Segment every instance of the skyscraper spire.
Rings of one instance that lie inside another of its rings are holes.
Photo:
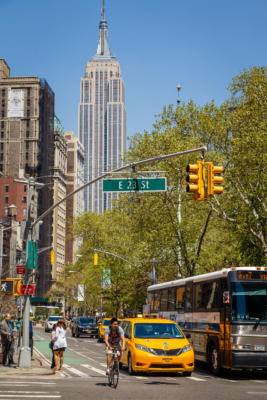
[[[102,0],[102,14],[101,12],[102,17],[102,21],[105,21],[105,0]]]
[[[99,26],[99,36],[98,43],[97,52],[92,59],[92,61],[104,60],[103,59],[103,58],[108,59],[114,58],[110,52],[108,41],[108,26],[107,22],[105,18],[105,0],[102,0],[101,20]]]

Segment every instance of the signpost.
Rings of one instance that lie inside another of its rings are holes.
[[[19,275],[24,275],[25,273],[25,265],[17,265],[16,268],[16,273]]]
[[[21,286],[20,290],[22,295],[33,295],[34,293],[34,285],[21,285]]]
[[[166,178],[123,178],[119,179],[103,179],[103,192],[161,192],[167,190],[167,185]]]

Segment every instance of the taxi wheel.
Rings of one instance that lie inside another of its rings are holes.
[[[134,375],[135,373],[135,371],[133,369],[132,362],[132,358],[130,352],[128,355],[128,372],[130,375]]]
[[[192,371],[185,371],[181,374],[186,377],[187,377],[192,375]]]

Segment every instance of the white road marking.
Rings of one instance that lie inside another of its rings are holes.
[[[61,398],[61,395],[41,395],[21,394],[23,395],[15,394],[0,394],[0,398],[17,398],[15,399],[22,398],[50,398],[54,399],[57,398]]]
[[[205,381],[207,380],[195,377],[187,377],[187,379],[189,379],[197,381]]]
[[[11,382],[13,384],[11,385],[18,384],[27,384],[27,385],[29,384],[34,385],[32,384],[37,385],[56,385],[56,382],[50,382],[36,381],[32,382],[32,381],[11,381],[7,382],[4,383],[2,381],[0,384],[2,386],[6,386],[10,385]]]
[[[258,395],[267,395],[267,391],[265,392],[247,392],[247,394]]]
[[[27,394],[48,394],[52,392],[42,391],[0,391],[0,393],[10,393]],[[55,392],[52,393],[59,394],[60,394],[60,392],[57,391]]]
[[[176,381],[176,379],[175,378],[167,377],[166,380],[171,381]]]
[[[81,377],[87,378],[91,377],[89,375],[83,372],[76,369],[77,368],[70,367],[70,366],[65,364],[64,367],[65,365],[65,369],[66,368],[73,373]]]
[[[148,380],[148,378],[146,377],[136,376],[135,378],[139,380]]]
[[[266,381],[260,380],[250,380],[250,382],[262,383],[266,383]]]
[[[90,366],[92,365],[85,364],[81,364],[82,367],[89,369],[102,375],[106,375],[106,373],[104,371],[97,368]]]

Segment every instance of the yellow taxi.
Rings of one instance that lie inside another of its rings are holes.
[[[110,325],[111,318],[104,318],[101,324],[100,324],[98,329],[99,333],[99,340],[100,342],[104,342],[104,335],[105,331]],[[118,323],[120,324],[121,319],[118,319]]]
[[[132,374],[136,371],[155,372],[182,372],[184,376],[190,376],[194,368],[194,353],[191,345],[179,326],[173,321],[165,319],[145,318],[130,318],[122,321],[120,325],[123,329],[125,333],[126,349],[123,353],[121,359],[121,364],[127,366],[130,374]]]

